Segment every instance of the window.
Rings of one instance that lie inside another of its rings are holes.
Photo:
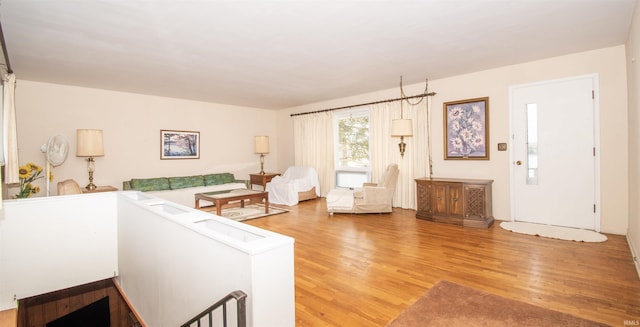
[[[336,165],[336,186],[341,187],[360,187],[365,182],[369,180],[370,171],[369,156],[369,109],[357,109],[355,110],[348,110],[335,115],[334,128],[336,132],[335,157]]]
[[[527,159],[526,163],[527,167],[527,185],[538,185],[538,149],[537,145],[538,139],[538,131],[537,104],[526,104],[527,120]]]

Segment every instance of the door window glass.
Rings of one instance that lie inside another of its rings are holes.
[[[527,169],[527,185],[538,185],[538,119],[537,104],[527,104],[526,106],[527,116],[527,157],[526,161]]]

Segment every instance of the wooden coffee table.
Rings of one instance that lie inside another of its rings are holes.
[[[200,199],[214,203],[216,207],[216,214],[221,217],[222,206],[233,201],[240,201],[242,209],[245,206],[244,200],[257,200],[261,202],[264,199],[265,213],[269,212],[268,192],[240,189],[235,190],[223,191],[214,192],[198,193],[195,194],[195,208],[200,209]]]

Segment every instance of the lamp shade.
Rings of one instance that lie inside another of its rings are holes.
[[[77,129],[77,145],[76,156],[81,157],[91,157],[104,156],[103,135],[103,131],[98,129]]]
[[[412,120],[408,119],[393,119],[392,122],[391,131],[391,135],[395,137],[406,136],[411,136],[413,135],[412,128]]]
[[[258,154],[265,154],[269,153],[269,136],[256,136],[255,139],[255,153]]]

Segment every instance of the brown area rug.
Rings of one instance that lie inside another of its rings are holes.
[[[563,313],[546,309],[522,302],[512,300],[463,286],[444,280],[439,282],[407,309],[386,326],[391,327],[434,326],[520,326],[609,326]]]

